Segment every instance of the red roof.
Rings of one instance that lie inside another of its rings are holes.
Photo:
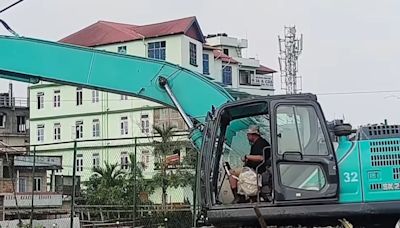
[[[199,25],[195,17],[190,17],[159,23],[139,26],[135,25],[103,21],[99,21],[83,29],[60,40],[60,42],[83,46],[87,46],[91,47],[115,43],[131,41],[147,38],[151,38],[179,34],[184,34],[204,43],[205,41]]]
[[[260,68],[259,66],[256,70],[257,75],[258,74],[268,74],[278,72],[265,66],[260,64]]]
[[[221,59],[223,63],[224,62],[228,62],[232,64],[238,64],[239,62],[235,60],[231,57],[225,54],[220,50],[213,50],[214,58],[217,59]]]

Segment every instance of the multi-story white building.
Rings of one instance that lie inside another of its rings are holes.
[[[72,166],[75,161],[77,174],[81,176],[83,183],[90,177],[92,167],[101,166],[104,162],[120,164],[123,170],[129,161],[128,154],[135,153],[138,161],[144,163],[146,168],[144,174],[149,178],[154,172],[154,161],[150,147],[145,145],[150,139],[145,137],[152,135],[152,125],[171,124],[184,132],[187,128],[177,112],[166,108],[159,104],[142,99],[105,92],[49,83],[41,83],[30,87],[30,106],[31,144],[36,145],[37,154],[54,155],[61,155],[64,166],[61,174],[72,175]],[[237,50],[226,42],[219,42],[210,37],[208,45],[195,17],[190,17],[171,21],[142,26],[100,21],[81,30],[61,40],[61,42],[114,52],[164,60],[203,74],[235,91],[267,95],[273,93],[273,83],[266,86],[254,85],[250,83],[255,80],[251,73],[248,81],[251,85],[243,84],[244,70],[248,69],[256,75],[271,77],[274,71],[262,66],[255,60],[241,58],[240,54],[223,53],[227,50]],[[168,200],[172,202],[181,202],[185,198],[190,198],[186,193],[192,191],[170,189]],[[78,143],[77,159],[73,161],[72,144],[66,142],[77,139]],[[153,201],[160,202],[160,197],[152,197]],[[261,73],[266,73],[265,69],[269,70],[266,76]],[[135,137],[144,137],[140,139],[132,139]],[[97,138],[99,141],[89,141]]]
[[[216,67],[213,72],[217,81],[221,82],[227,87],[240,92],[244,92],[250,94],[263,96],[268,95],[272,95],[274,90],[273,81],[273,75],[276,71],[260,64],[260,61],[254,58],[243,58],[242,51],[248,47],[248,41],[245,39],[239,39],[231,37],[224,33],[221,34],[211,35],[207,36],[206,41],[207,45],[218,49],[214,51],[214,58],[216,59],[223,58],[223,63],[222,67]]]

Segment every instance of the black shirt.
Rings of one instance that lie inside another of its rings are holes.
[[[270,146],[270,145],[266,140],[261,137],[257,139],[251,147],[250,154],[251,155],[263,155],[263,151],[265,147]],[[261,166],[259,167],[258,172],[258,173],[262,173],[265,172],[266,168],[266,164],[267,165],[271,155],[270,152],[270,148],[267,148],[265,152],[265,159],[264,157],[265,163]],[[257,166],[263,162],[261,162],[247,161],[245,165],[246,166],[256,170]]]

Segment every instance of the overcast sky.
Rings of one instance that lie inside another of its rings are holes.
[[[343,117],[354,125],[383,122],[386,117],[390,123],[400,123],[400,92],[398,67],[400,66],[400,0],[290,0],[252,0],[248,1],[230,0],[170,0],[166,1],[98,0],[25,0],[25,1],[0,15],[16,32],[23,36],[56,41],[74,32],[99,20],[106,20],[140,25],[191,16],[196,16],[204,34],[224,32],[231,36],[249,39],[249,47],[246,56],[259,58],[263,64],[279,71],[278,58],[278,35],[282,35],[284,25],[296,25],[298,33],[304,34],[304,50],[299,59],[299,74],[303,76],[303,92],[319,93],[319,100],[328,119]],[[26,96],[26,90],[22,84],[17,84],[17,96]],[[280,90],[280,78],[277,72],[275,79],[276,94],[284,93]],[[373,91],[392,91],[388,92],[355,94],[331,94],[335,93],[369,92]],[[1,80],[0,90],[7,90],[8,81]],[[0,9],[14,1],[4,0],[0,2]],[[0,27],[0,34],[7,34],[6,30]]]

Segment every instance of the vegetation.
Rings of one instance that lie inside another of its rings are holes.
[[[174,169],[169,169],[169,165],[167,161],[167,156],[172,155],[179,151],[183,148],[191,148],[187,141],[182,142],[174,138],[176,132],[174,127],[168,126],[161,126],[163,127],[154,126],[154,133],[160,136],[160,140],[154,140],[153,147],[153,154],[155,158],[158,162],[159,170],[153,177],[153,182],[161,184],[162,194],[162,206],[165,206],[167,201],[167,191],[168,187],[172,187],[176,188],[179,187],[194,186],[194,174],[195,160],[193,154],[195,153],[193,149],[186,150],[187,155],[183,161],[180,165],[174,167]]]
[[[139,194],[144,192],[150,195],[157,188],[162,188],[162,205],[166,207],[167,197],[167,191],[168,187],[177,187],[194,186],[194,169],[196,161],[196,152],[192,149],[187,149],[186,152],[187,153],[182,162],[172,168],[167,161],[167,157],[179,151],[183,148],[191,148],[190,143],[176,140],[175,134],[176,132],[173,127],[166,127],[154,127],[154,134],[160,136],[155,139],[151,145],[156,163],[156,172],[152,179],[145,179],[143,175],[143,165],[139,162],[135,162],[137,160],[134,154],[130,154],[129,158],[131,162],[128,171],[121,170],[119,164],[110,164],[106,162],[103,167],[97,167],[93,169],[93,174],[87,182],[85,191],[83,195],[84,203],[90,205],[132,205],[149,204],[149,202],[143,202]]]
[[[147,192],[152,193],[154,189],[151,184],[148,184],[149,180],[144,180],[142,173],[142,168],[140,163],[132,163],[128,172],[122,171],[117,164],[104,163],[104,167],[97,167],[93,169],[94,173],[86,184],[86,190],[84,195],[85,203],[91,205],[127,205],[142,204],[141,200],[139,196],[139,192]],[[131,161],[135,161],[134,155],[130,154]]]

